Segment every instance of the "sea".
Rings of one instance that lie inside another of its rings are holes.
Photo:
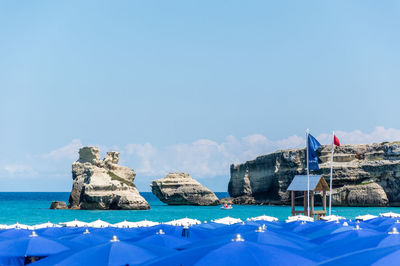
[[[149,202],[151,209],[147,210],[132,211],[128,210],[53,210],[49,209],[52,201],[68,201],[70,192],[0,192],[0,224],[10,224],[19,223],[31,225],[47,222],[56,223],[70,221],[76,219],[86,222],[90,222],[99,219],[112,223],[120,222],[124,220],[131,221],[152,220],[150,221],[165,222],[186,217],[197,219],[201,221],[210,221],[214,219],[228,216],[236,218],[244,219],[262,215],[267,215],[276,217],[280,220],[284,220],[291,215],[291,206],[270,206],[236,205],[230,210],[224,210],[217,206],[169,206],[161,202],[150,192],[144,192],[140,194]],[[385,212],[400,212],[400,207],[333,207],[332,214],[343,216],[349,219],[353,219],[357,216],[367,214],[378,215]],[[229,194],[225,192],[216,192],[218,198],[229,197]]]

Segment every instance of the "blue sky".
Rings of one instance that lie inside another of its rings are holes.
[[[121,152],[121,163],[138,171],[136,182],[141,190],[149,190],[149,180],[165,175],[170,171],[187,171],[214,190],[226,191],[230,163],[245,161],[280,148],[301,147],[306,128],[327,142],[325,135],[337,129],[347,143],[357,143],[400,139],[398,114],[400,54],[399,18],[400,2],[394,1],[228,1],[0,1],[0,8],[0,148],[0,191],[69,191],[72,185],[71,164],[77,157],[77,151],[81,145],[98,145],[103,152],[112,148]]]

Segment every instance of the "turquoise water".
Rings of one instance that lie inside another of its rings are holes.
[[[17,222],[32,225],[49,221],[55,223],[68,221],[76,219],[88,222],[98,219],[104,220],[111,223],[119,222],[125,219],[129,221],[149,220],[163,222],[186,217],[198,219],[202,221],[208,221],[212,219],[228,216],[244,219],[265,214],[276,217],[282,220],[286,219],[290,214],[291,210],[289,206],[241,206],[235,205],[232,210],[221,210],[219,206],[169,206],[160,202],[152,193],[141,193],[151,206],[151,210],[137,211],[96,211],[74,210],[50,210],[49,207],[52,201],[57,200],[64,201],[68,201],[69,193],[62,193],[58,192],[50,193],[34,192],[30,193],[22,192],[18,193],[6,192],[0,192],[0,224],[11,224]],[[396,212],[400,212],[400,208],[396,207],[386,207],[382,208],[372,207],[365,208],[357,207],[335,207],[334,214],[343,216],[351,219],[359,215],[366,214],[370,214],[379,215],[379,213],[391,211]],[[216,193],[219,198],[230,196],[226,193]]]

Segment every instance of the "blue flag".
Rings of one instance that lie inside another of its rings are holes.
[[[318,141],[318,140],[314,138],[310,133],[308,136],[308,154],[309,170],[318,170],[319,168],[318,163],[318,159],[316,151],[321,145]]]

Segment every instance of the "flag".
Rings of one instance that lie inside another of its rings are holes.
[[[339,146],[340,146],[340,143],[337,137],[334,135],[334,145]]]
[[[318,140],[314,138],[311,134],[308,134],[308,164],[309,170],[318,170],[319,168],[318,163],[318,159],[316,151],[321,145],[318,141]]]

